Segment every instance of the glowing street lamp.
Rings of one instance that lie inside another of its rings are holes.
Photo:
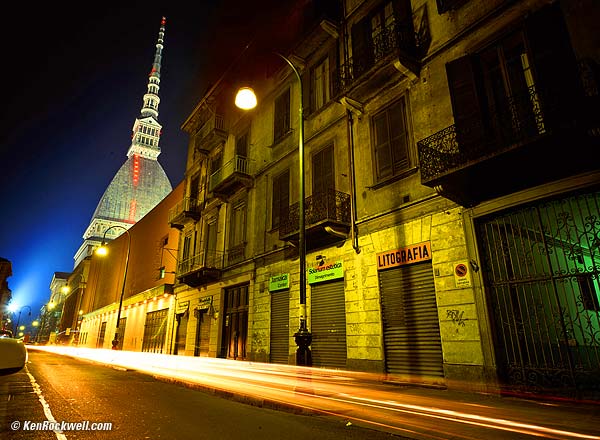
[[[106,235],[108,231],[114,228],[120,228],[124,230],[127,235],[127,250],[125,262],[125,266],[119,304],[115,333],[114,339],[112,341],[112,350],[119,350],[119,323],[122,309],[122,305],[124,296],[126,279],[127,275],[130,251],[131,237],[129,231],[125,227],[118,225],[113,225],[105,230],[102,242],[100,247],[95,250],[97,255],[104,256],[108,254],[108,250],[106,244]]]
[[[299,291],[300,301],[300,323],[299,330],[294,335],[296,344],[298,345],[296,356],[296,364],[303,366],[312,366],[312,355],[309,347],[312,341],[312,336],[307,327],[306,306],[306,258],[305,235],[305,214],[304,207],[305,195],[304,172],[304,129],[302,80],[297,69],[289,59],[279,53],[275,53],[287,63],[293,71],[298,81],[300,94],[299,99],[299,133],[298,140],[299,162],[299,264],[300,281]],[[235,100],[236,107],[246,110],[254,108],[257,104],[257,100],[253,90],[249,87],[243,87],[238,90]]]
[[[18,316],[15,327],[14,328],[14,333],[16,333],[18,329],[19,331],[19,326],[21,314],[24,308],[28,308],[29,309],[28,316],[31,316],[31,307],[27,305],[23,306],[20,309],[19,307],[15,305],[11,305],[10,307],[9,305],[9,311],[11,311],[15,315],[18,309]]]

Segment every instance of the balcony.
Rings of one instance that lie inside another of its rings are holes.
[[[210,176],[209,191],[218,196],[226,196],[231,195],[242,188],[250,188],[253,184],[253,178],[251,172],[251,165],[250,160],[242,156],[236,155],[235,157]]]
[[[230,247],[226,254],[225,261],[225,266],[230,266],[241,262],[245,259],[245,255],[246,243],[244,242]]]
[[[326,192],[315,194],[305,199],[305,237],[307,249],[314,249],[338,242],[350,231],[351,224],[350,195],[334,190],[330,190]],[[299,203],[290,206],[288,212],[283,214],[282,220],[279,229],[279,238],[284,241],[299,242]]]
[[[402,22],[395,22],[382,29],[380,33],[371,40],[369,45],[363,50],[359,52],[355,51],[346,63],[341,64],[338,71],[335,75],[334,94],[341,96],[346,96],[360,102],[384,89],[389,82],[399,73],[413,80],[418,76],[420,69],[420,61],[418,55],[418,35],[415,33],[411,18]]]
[[[180,282],[186,284],[191,287],[195,287],[213,282],[219,279],[221,275],[221,271],[223,267],[223,253],[215,250],[208,250],[197,254],[194,256],[180,261],[177,266],[177,277]]]
[[[172,208],[169,211],[169,220],[170,227],[179,229],[181,230],[187,222],[192,221],[197,222],[200,218],[201,204],[196,198],[185,197]]]
[[[223,116],[218,114],[214,114],[199,128],[195,135],[194,144],[195,149],[202,154],[207,154],[215,147],[221,143],[226,141],[228,134],[225,129]]]
[[[485,117],[449,126],[417,143],[422,184],[434,188],[442,195],[465,207],[474,206],[482,201],[598,168],[597,163],[592,158],[599,147],[597,121],[591,121],[587,115],[598,115],[598,103],[586,96],[566,98],[556,91],[543,93],[532,86],[526,96],[509,98],[502,109],[487,108]]]

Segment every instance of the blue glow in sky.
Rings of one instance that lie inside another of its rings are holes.
[[[72,272],[75,254],[83,240],[82,236],[105,189],[126,158],[133,124],[140,111],[154,54],[161,17],[167,18],[161,74],[159,120],[164,129],[160,144],[162,152],[158,159],[174,187],[184,178],[188,136],[180,128],[224,64],[240,51],[236,46],[216,47],[225,40],[245,44],[244,29],[236,24],[242,20],[263,15],[273,1],[257,2],[230,1],[170,2],[133,2],[99,2],[97,11],[83,4],[79,10],[61,2],[43,3],[32,6],[23,1],[6,21],[4,33],[11,40],[3,56],[4,91],[1,123],[0,167],[1,211],[0,224],[0,256],[12,261],[13,276],[7,279],[16,305],[32,307],[31,318],[21,317],[21,322],[34,320],[51,293],[49,287],[54,272]]]

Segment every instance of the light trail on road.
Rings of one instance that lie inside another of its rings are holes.
[[[596,435],[598,423],[590,423],[590,428],[580,432],[565,428],[567,421],[552,418],[552,406],[539,405],[525,414],[509,404],[502,406],[486,405],[485,398],[478,404],[447,399],[432,393],[421,395],[413,389],[399,386],[383,385],[381,375],[367,373],[230,360],[223,359],[57,346],[30,346],[31,349],[76,357],[124,369],[130,369],[151,374],[163,379],[179,381],[254,399],[259,404],[266,401],[277,402],[288,407],[335,416],[359,425],[369,426],[399,435],[426,440],[440,440],[450,438],[477,440],[484,438],[499,438],[499,432],[510,433],[510,439],[538,437],[556,439],[579,439],[600,440],[600,436]]]

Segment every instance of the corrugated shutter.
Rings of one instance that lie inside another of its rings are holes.
[[[443,361],[435,290],[431,263],[421,263],[383,271],[379,273],[382,307],[386,364],[386,371],[391,374],[411,374],[443,377]]]
[[[195,345],[194,356],[208,356],[209,349],[210,335],[210,325],[211,317],[209,317],[206,310],[198,311],[197,318],[197,329]]]
[[[346,335],[345,304],[344,281],[315,284],[311,286],[311,306],[312,326],[310,330],[312,334],[312,354],[313,366],[318,367],[346,369],[347,356]]]
[[[290,342],[289,325],[289,290],[283,290],[271,294],[271,317],[270,356],[271,362],[289,364],[289,346]]]

